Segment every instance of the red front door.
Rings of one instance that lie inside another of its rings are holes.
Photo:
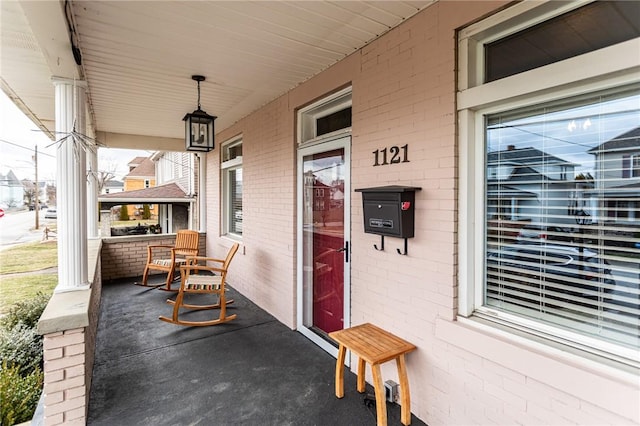
[[[345,296],[345,268],[347,257],[345,235],[345,148],[339,148],[309,154],[302,157],[303,185],[303,265],[304,272],[303,277],[303,326],[321,335],[344,328]]]

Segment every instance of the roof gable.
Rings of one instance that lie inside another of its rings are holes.
[[[13,172],[12,170],[9,170],[6,175],[4,175],[0,174],[0,180],[2,180],[2,183],[8,186],[22,186],[21,182],[16,176]]]
[[[125,179],[130,178],[155,178],[155,163],[149,158],[145,158],[142,162],[130,171],[125,177]]]
[[[596,155],[604,153],[617,151],[640,150],[640,126],[617,136],[589,150],[589,153]]]
[[[562,165],[575,166],[575,164],[535,148],[531,147],[525,148],[513,148],[505,150],[489,152],[487,155],[487,162],[495,164],[499,162],[502,164],[510,162],[519,165],[534,166],[543,164],[550,165]]]
[[[114,194],[103,194],[99,196],[99,201],[109,201],[109,199],[132,200],[136,200],[141,202],[145,201],[149,203],[156,201],[171,199],[175,200],[179,199],[183,199],[186,201],[191,198],[175,183],[171,183],[169,184],[136,190],[113,193]]]

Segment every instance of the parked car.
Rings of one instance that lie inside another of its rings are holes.
[[[488,251],[487,260],[487,277],[488,285],[493,284],[507,289],[512,286],[512,290],[505,291],[513,294],[514,303],[526,303],[543,296],[546,304],[553,305],[556,300],[560,309],[572,304],[589,305],[594,308],[602,299],[603,293],[614,293],[616,286],[608,261],[592,250],[564,245],[536,244],[527,244],[519,243]]]
[[[57,210],[55,209],[49,208],[45,213],[45,219],[57,219]]]
[[[516,238],[518,242],[532,243],[539,242],[555,241],[568,242],[572,242],[574,238],[570,230],[560,227],[561,226],[550,225],[528,224],[521,228]]]

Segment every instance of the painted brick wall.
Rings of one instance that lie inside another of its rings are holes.
[[[91,284],[92,291],[90,301],[90,305],[88,314],[89,324],[85,329],[85,367],[86,389],[91,390],[93,368],[95,359],[95,353],[100,306],[102,286],[101,264],[98,260],[94,277]],[[87,393],[86,398],[86,406],[88,410],[89,396]]]
[[[86,419],[86,402],[87,398],[85,384],[85,328],[80,328],[45,335],[43,340],[45,383],[43,389],[44,396],[45,414],[44,422],[45,426],[63,424],[70,425],[75,424],[84,426]]]
[[[147,245],[166,245],[173,246],[175,243],[175,234],[163,234],[159,235],[154,235],[118,237],[104,238],[101,253],[101,261],[102,277],[103,281],[107,281],[122,278],[138,277],[142,276],[147,259]],[[205,235],[201,233],[199,243],[200,255],[206,255],[206,240]],[[152,270],[150,274],[159,273]]]
[[[504,332],[499,340],[491,336],[492,331],[468,331],[456,319],[457,293],[457,147],[455,95],[456,87],[456,30],[505,6],[508,2],[438,2],[395,29],[217,135],[219,144],[239,134],[243,134],[244,218],[243,252],[233,262],[228,282],[287,325],[296,328],[296,171],[295,110],[351,82],[353,90],[351,189],[395,184],[422,187],[416,195],[416,237],[409,240],[408,256],[399,256],[394,249],[402,247],[402,240],[389,238],[384,252],[375,251],[372,244],[379,244],[380,238],[363,232],[361,194],[352,192],[351,243],[351,325],[370,321],[414,343],[419,348],[407,357],[413,413],[429,424],[632,424],[640,422],[637,402],[640,398],[637,376],[528,340]],[[209,201],[207,249],[223,255],[232,242],[220,236],[220,204],[211,201],[220,199],[219,148],[208,155],[207,197]],[[373,150],[408,144],[409,163],[373,168]],[[398,380],[393,362],[382,368],[384,379]]]
[[[228,278],[229,283],[250,298],[261,301],[263,308],[291,327],[295,324],[294,310],[295,292],[295,226],[295,208],[294,204],[295,186],[291,184],[295,178],[293,135],[293,117],[289,114],[287,98],[283,97],[266,106],[248,118],[240,122],[217,137],[220,144],[240,133],[243,137],[243,249],[239,251],[231,266]],[[208,158],[208,173],[207,190],[216,189],[207,194],[208,200],[219,200],[220,177],[216,167],[219,161],[219,153],[215,151]],[[209,237],[207,249],[221,257],[233,242],[219,237],[220,229],[213,230],[209,228],[207,233]],[[207,224],[218,223],[220,208],[216,204],[209,203]]]
[[[34,417],[33,424],[56,425],[60,424],[71,425],[84,425],[86,421],[95,355],[97,328],[102,288],[101,271],[99,257],[99,241],[90,241],[89,262],[95,262],[95,268],[90,268],[91,289],[87,306],[87,314],[88,324],[83,327],[60,331],[60,325],[69,323],[48,315],[44,322],[52,321],[58,324],[57,330],[43,334],[44,382],[41,400],[42,407],[38,408]],[[59,298],[54,302],[63,305],[69,301]],[[63,315],[67,314],[67,309],[61,308],[58,312]],[[74,308],[78,301],[74,298]]]

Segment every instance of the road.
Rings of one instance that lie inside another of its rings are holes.
[[[0,218],[0,251],[17,244],[41,240],[44,227],[55,224],[55,220],[49,219],[44,219],[45,210],[40,210],[39,215],[40,229],[35,231],[35,211],[5,212],[5,216]]]

